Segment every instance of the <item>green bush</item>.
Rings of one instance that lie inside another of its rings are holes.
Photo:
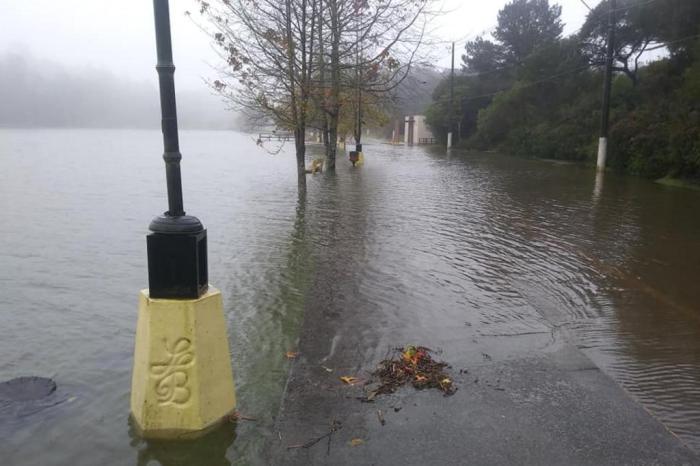
[[[687,40],[693,32],[700,32],[700,5],[695,2],[672,2],[663,6],[643,6],[634,14],[625,15],[619,38],[630,50],[651,39],[658,42],[667,42],[670,55],[643,66],[636,72],[616,73],[613,82],[610,113],[610,143],[609,167],[620,171],[651,178],[670,176],[700,182],[700,39]],[[588,67],[588,59],[597,55],[590,37],[574,36],[539,46],[519,64],[500,76],[501,82],[496,83],[494,74],[463,77],[462,96],[487,96],[478,105],[462,106],[462,122],[469,122],[467,146],[476,149],[495,149],[518,156],[595,163],[599,133],[603,73],[600,67]],[[436,105],[429,118],[437,122],[445,116],[445,109]],[[666,14],[659,15],[655,7],[665,8]],[[595,24],[595,18],[589,15],[588,21]],[[626,63],[634,69],[634,60]]]

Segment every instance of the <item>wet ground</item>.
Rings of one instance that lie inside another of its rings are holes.
[[[455,465],[471,464],[486,465],[650,465],[663,464],[686,465],[700,464],[699,458],[575,348],[560,342],[552,344],[543,337],[505,359],[487,359],[479,362],[467,361],[458,355],[451,355],[454,371],[450,378],[459,390],[448,398],[434,390],[417,391],[408,387],[388,396],[377,396],[370,402],[365,401],[366,389],[345,386],[316,364],[319,337],[315,336],[301,346],[307,357],[294,366],[278,422],[278,441],[273,441],[268,464],[293,465],[323,464],[332,465],[424,465],[428,464]],[[339,362],[338,370],[353,373],[371,371],[371,367],[349,367],[342,362],[353,360],[353,351],[349,349],[344,356],[340,352],[333,362]]]
[[[292,157],[260,153],[251,137],[227,133],[183,132],[185,208],[202,219],[209,229],[211,281],[223,291],[241,413],[259,419],[228,426],[198,442],[175,445],[143,442],[131,434],[127,414],[137,290],[145,286],[145,231],[151,216],[165,209],[159,133],[143,131],[0,131],[0,206],[11,221],[0,223],[0,308],[5,336],[0,342],[0,380],[23,375],[52,376],[58,383],[55,402],[19,417],[0,411],[1,454],[12,464],[264,464],[273,445],[279,444],[283,421],[277,420],[290,367],[306,370],[318,370],[319,392],[344,397],[337,375],[361,375],[396,345],[421,344],[441,351],[440,358],[469,373],[458,376],[459,393],[443,402],[480,393],[522,396],[525,403],[554,393],[530,394],[518,390],[517,377],[503,376],[515,359],[564,371],[552,383],[574,377],[558,365],[556,355],[571,348],[579,350],[692,449],[700,447],[700,249],[699,193],[608,174],[599,180],[586,168],[483,154],[444,155],[436,151],[367,144],[367,165],[355,170],[341,162],[336,175],[310,176],[306,193],[298,194]],[[410,406],[396,412],[431,418],[419,410],[421,396],[408,393]],[[619,394],[604,384],[600,393],[614,400]],[[302,351],[297,361],[287,361],[285,351]],[[400,418],[388,416],[384,432]],[[369,446],[371,432],[359,432]],[[561,410],[562,421],[576,414]]]

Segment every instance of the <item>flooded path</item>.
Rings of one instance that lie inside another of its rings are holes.
[[[337,174],[310,177],[305,195],[298,194],[292,156],[263,154],[250,136],[220,132],[182,132],[185,210],[201,218],[209,230],[211,282],[223,291],[241,412],[260,419],[216,432],[201,441],[174,447],[135,439],[128,423],[128,402],[137,290],[146,286],[145,233],[151,217],[165,208],[159,133],[146,131],[0,131],[0,207],[9,221],[0,223],[0,314],[4,322],[0,350],[0,380],[23,375],[53,376],[59,385],[57,403],[37,412],[9,413],[0,406],[0,453],[13,464],[112,464],[160,462],[168,465],[179,455],[207,464],[246,464],[260,458],[271,438],[290,364],[283,354],[298,347],[307,304],[332,300],[334,309],[345,309],[344,328],[329,328],[328,360],[344,343],[344,336],[353,333],[357,365],[383,356],[388,347],[410,342],[438,346],[447,361],[453,354],[476,364],[486,357],[506,360],[542,338],[572,342],[693,449],[700,450],[700,244],[700,193],[609,174],[597,180],[591,171],[579,167],[483,154],[445,155],[434,150],[367,144],[367,165],[357,170],[340,162]]]

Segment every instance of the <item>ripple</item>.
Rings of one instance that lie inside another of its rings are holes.
[[[601,367],[688,444],[700,449],[700,291],[695,282],[700,273],[700,221],[695,213],[700,196],[691,192],[663,189],[645,181],[607,175],[603,185],[594,186],[593,176],[586,170],[490,155],[445,155],[418,147],[409,151],[392,146],[367,143],[367,163],[358,171],[339,161],[337,174],[310,177],[305,195],[298,195],[292,154],[285,150],[279,157],[262,156],[251,139],[234,133],[183,132],[183,154],[197,154],[202,163],[187,163],[183,171],[187,209],[203,219],[209,231],[211,281],[223,291],[239,403],[262,421],[239,429],[229,455],[257,459],[269,438],[289,366],[283,353],[295,349],[312,290],[334,300],[345,316],[323,314],[342,323],[327,339],[343,345],[343,332],[356,331],[365,347],[357,353],[368,359],[382,354],[386,346],[420,338],[444,342],[448,351],[467,351],[465,341],[499,342],[498,337],[562,333],[585,351]],[[154,188],[154,174],[162,178],[161,139],[158,131],[0,131],[8,149],[0,155],[0,207],[13,221],[0,224],[0,305],[6,332],[0,343],[2,380],[27,373],[55,374],[87,386],[74,412],[11,434],[8,445],[28,458],[51,451],[56,462],[68,464],[86,447],[96,451],[94,463],[118,463],[141,448],[128,431],[127,410],[137,291],[146,285],[144,236],[150,218],[164,208],[164,191]],[[84,438],[85,426],[96,426],[78,449],[74,438]],[[59,442],[67,446],[59,451],[46,447]],[[65,155],[57,157],[53,147],[64,147]],[[114,213],[105,220],[105,205]]]

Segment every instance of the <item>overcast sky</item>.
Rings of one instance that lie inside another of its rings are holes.
[[[438,36],[447,40],[456,40],[460,41],[456,46],[456,54],[460,54],[466,41],[484,33],[491,31],[496,24],[497,13],[509,0],[443,0],[442,9],[448,13],[438,19],[432,28]],[[588,10],[580,0],[550,0],[550,4],[558,4],[562,6],[562,20],[565,24],[564,36],[576,31],[583,25]],[[447,67],[450,65],[449,56],[449,46],[445,45],[444,49],[445,58],[440,61],[438,65]],[[600,0],[586,0],[589,6],[593,7],[598,4]],[[460,62],[458,57],[456,63]]]
[[[108,70],[118,77],[126,77],[132,80],[156,83],[152,1],[145,0],[0,0],[0,54],[9,51],[28,53],[39,59],[45,59],[63,64],[68,68],[96,68]],[[197,11],[195,0],[170,0],[175,65],[177,66],[176,85],[179,90],[205,90],[202,76],[214,76],[211,65],[217,63],[217,58],[204,35],[183,13],[187,10]],[[461,52],[464,41],[490,29],[495,25],[497,12],[508,0],[443,0],[442,7],[448,13],[431,26],[435,35],[447,41],[460,40],[457,53]],[[583,23],[587,10],[580,0],[555,0],[550,2],[562,5],[565,34],[575,31]],[[446,43],[442,50],[434,50],[440,66],[449,66],[449,49]],[[594,0],[588,2],[592,7],[599,2]]]

